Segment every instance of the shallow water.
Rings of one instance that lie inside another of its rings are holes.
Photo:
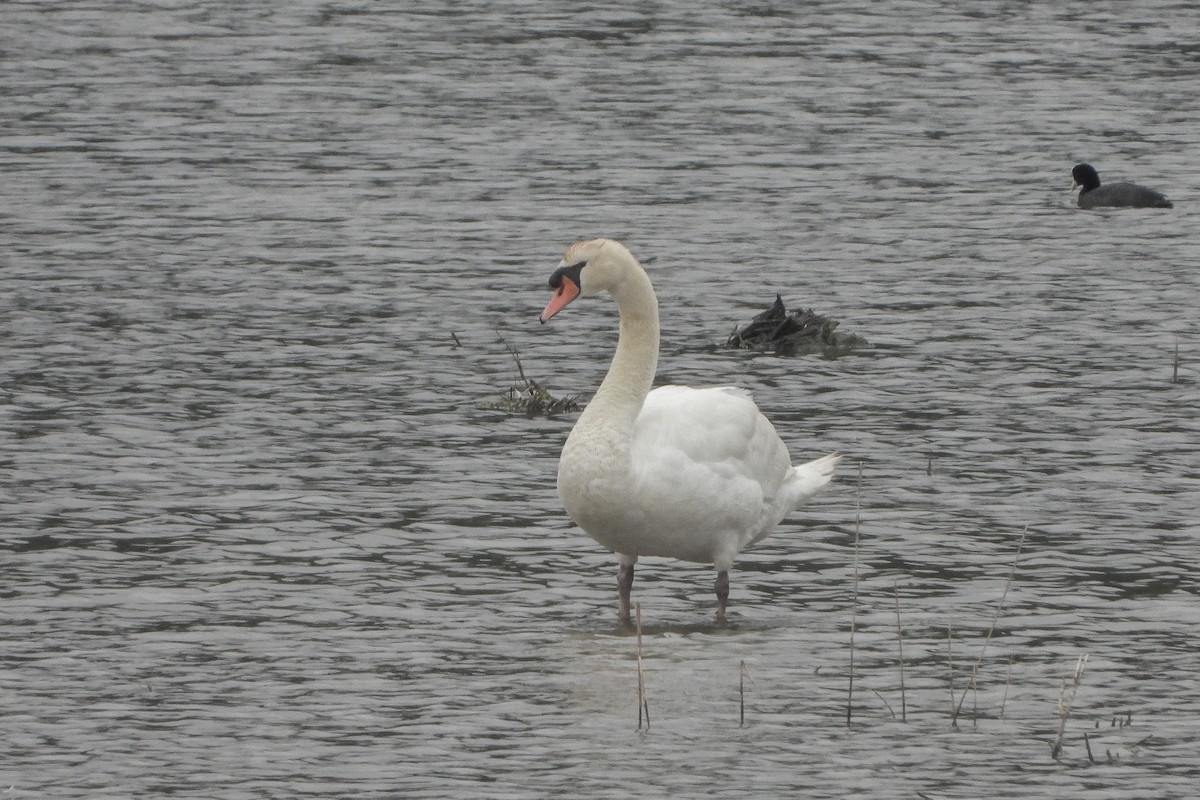
[[[1196,76],[1200,11],[1185,3],[895,4],[620,6],[433,4],[418,12],[369,4],[132,5],[102,1],[84,6],[9,3],[0,71],[3,244],[0,545],[3,549],[0,790],[13,797],[596,797],[725,795],[843,797],[1190,797],[1199,774],[1197,389]],[[596,234],[623,238],[650,269],[664,307],[660,381],[746,385],[801,460],[837,449],[847,456],[834,486],[737,562],[729,627],[712,625],[711,570],[648,558],[638,572],[650,729],[637,731],[636,638],[616,624],[614,560],[568,522],[554,492],[555,459],[575,415],[528,419],[483,408],[519,381],[510,343],[528,375],[558,394],[588,395],[600,381],[616,337],[612,304],[589,300],[540,327],[546,280],[566,243]],[[857,357],[788,359],[723,350],[723,340],[780,292],[789,306],[812,306],[875,345]],[[1165,191],[1175,210],[1082,212],[1074,207],[1069,168],[1079,160]],[[1060,687],[1087,654],[1059,761],[1051,759]],[[977,692],[962,694],[978,661]]]

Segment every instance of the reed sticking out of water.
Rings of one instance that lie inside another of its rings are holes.
[[[979,661],[972,665],[969,687],[971,690],[973,701],[973,707],[972,726],[977,728],[978,718],[978,677]]]
[[[745,682],[748,677],[752,686],[754,685],[754,681],[747,667],[745,660],[741,660],[739,672],[739,727],[744,726],[745,722]]]
[[[999,713],[999,718],[1003,719],[1004,717],[1009,690],[1011,683],[1011,679],[1014,657],[1010,654],[1006,675],[1004,692]]]
[[[954,698],[955,693],[954,688],[954,676],[952,646],[952,623],[947,622],[947,654],[948,684],[950,711],[952,726],[957,727]]]
[[[1018,563],[1028,532],[1028,525],[1026,525],[1022,532],[1010,571],[1009,575],[996,610],[988,630],[982,647],[972,669],[972,678],[952,712],[952,723],[957,727],[957,719],[968,691],[976,685],[976,675],[985,655],[999,619],[1004,610],[1007,596],[1014,580]]]
[[[1174,350],[1172,383],[1178,383],[1178,373],[1180,361],[1178,336],[1175,340]]]
[[[1110,721],[1110,727],[1124,728],[1132,725],[1132,711],[1126,711],[1124,717],[1120,715],[1114,716]],[[1099,729],[1099,719],[1096,722],[1096,728]]]
[[[903,646],[903,640],[898,589],[898,582],[894,582],[894,593],[897,628],[898,662],[899,666],[901,705],[901,721],[906,723],[906,695]]]
[[[1051,757],[1057,761],[1062,749],[1066,726],[1075,697],[1089,656],[1085,654],[1078,659],[1073,678],[1064,680],[1060,689],[1057,707],[1057,711],[1060,721],[1056,738],[1051,747]],[[1070,693],[1069,698],[1066,694],[1070,687]]]
[[[897,718],[894,710],[884,695],[875,689],[870,690],[880,699],[887,708],[893,720]]]
[[[856,488],[855,527],[853,558],[853,589],[850,628],[849,657],[849,678],[846,717],[847,728],[851,725],[854,681],[854,639],[856,628],[856,623],[859,587],[859,550],[860,528],[860,511],[862,480],[862,461],[858,465],[858,484]]]
[[[650,720],[644,679],[641,613],[640,603],[636,603],[635,608],[636,631],[637,641],[637,677],[638,699],[638,730],[642,729],[644,720],[646,731],[650,726]]]
[[[739,678],[739,727],[744,726],[745,720],[745,673],[746,667],[745,662],[743,659],[740,663]]]

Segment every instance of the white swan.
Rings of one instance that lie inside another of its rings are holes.
[[[640,556],[661,556],[716,565],[717,620],[724,621],[728,595],[728,572],[738,552],[767,536],[785,515],[819,492],[830,480],[840,456],[831,454],[797,467],[791,466],[787,448],[745,390],[729,387],[697,389],[667,385],[651,391],[659,350],[659,322],[656,296],[646,272],[622,244],[605,238],[571,244],[549,282],[555,293],[539,319],[545,323],[578,297],[608,291],[616,302],[620,317],[618,346],[606,376],[569,435],[559,462],[558,490],[567,513],[587,533],[618,556],[619,618],[629,621],[634,565]]]

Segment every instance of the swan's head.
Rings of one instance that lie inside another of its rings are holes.
[[[594,239],[574,243],[567,248],[561,261],[549,280],[549,286],[556,292],[538,319],[544,324],[578,297],[608,291],[615,294],[632,271],[637,272],[640,268],[630,251],[617,241],[609,239]]]
[[[1082,186],[1087,190],[1099,187],[1101,183],[1097,170],[1090,164],[1082,163],[1075,166],[1072,171],[1073,181],[1072,189]]]

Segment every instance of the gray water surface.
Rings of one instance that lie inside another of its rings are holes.
[[[88,4],[6,3],[0,45],[0,353],[0,794],[27,798],[1034,797],[1193,797],[1200,774],[1200,470],[1197,374],[1200,255],[1196,152],[1200,10],[1186,2],[695,4],[360,3],[127,4],[103,0]],[[711,569],[647,558],[638,570],[650,728],[637,731],[636,637],[615,622],[615,561],[567,520],[554,490],[557,455],[575,415],[527,418],[484,408],[519,382],[512,345],[527,375],[560,395],[591,395],[615,346],[615,310],[606,299],[580,301],[545,327],[535,322],[563,246],[596,234],[622,238],[648,267],[662,304],[661,382],[747,386],[801,461],[836,449],[846,455],[834,485],[736,563],[728,627],[714,626]],[[746,354],[719,345],[775,297],[832,316],[875,347],[840,360]],[[1134,179],[1168,194],[1173,211],[1077,210],[1069,170],[1086,159],[1108,180]],[[1060,689],[1088,655],[1056,762]]]

